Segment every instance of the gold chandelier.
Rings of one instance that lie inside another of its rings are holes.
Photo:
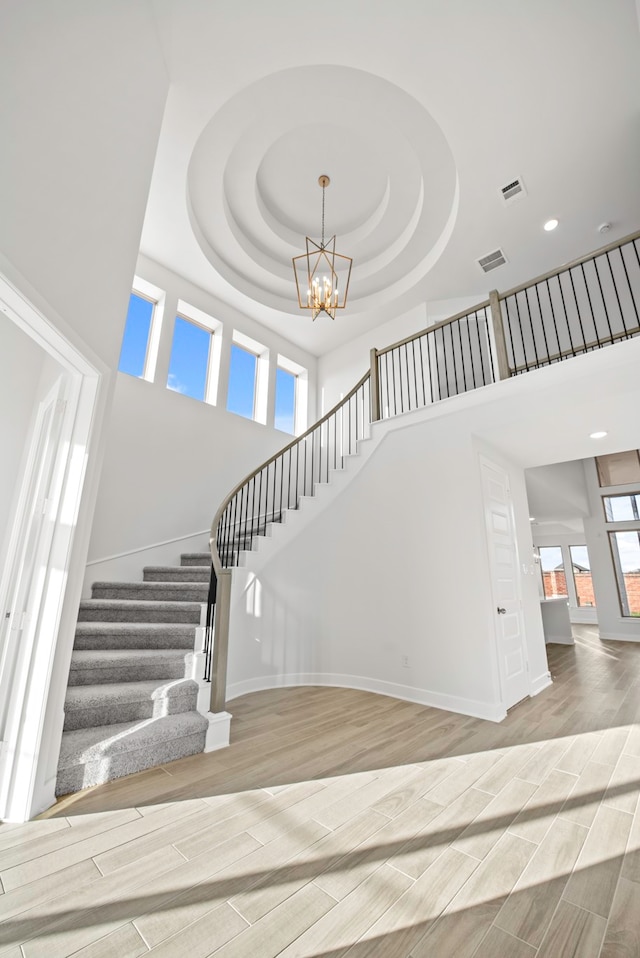
[[[330,177],[323,175],[317,180],[322,189],[322,223],[320,245],[306,236],[306,253],[292,258],[297,291],[299,308],[311,310],[313,320],[323,311],[335,320],[336,310],[344,308],[346,304],[352,263],[352,259],[335,250],[336,236],[325,242],[325,191],[330,182]]]

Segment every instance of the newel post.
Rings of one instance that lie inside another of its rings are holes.
[[[377,349],[373,347],[370,351],[370,394],[371,416],[371,422],[380,420],[380,399],[379,382],[378,359]]]
[[[215,621],[212,657],[212,673],[210,707],[212,713],[224,712],[226,704],[226,689],[229,631],[231,590],[232,575],[230,570],[222,569],[218,574]]]
[[[493,336],[496,349],[496,355],[498,374],[499,379],[502,380],[509,378],[511,374],[508,359],[502,314],[499,295],[497,290],[492,290],[489,295],[493,332]]]

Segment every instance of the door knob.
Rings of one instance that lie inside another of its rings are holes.
[[[502,607],[498,607],[497,610],[498,614],[506,614],[506,609]]]

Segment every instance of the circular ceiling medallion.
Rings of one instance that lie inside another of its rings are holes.
[[[307,66],[274,73],[238,93],[205,125],[192,154],[188,172],[187,195],[191,227],[203,253],[219,273],[238,290],[256,301],[285,312],[298,314],[291,258],[304,250],[305,235],[318,241],[321,229],[321,192],[318,177],[328,176],[332,185],[326,190],[325,236],[337,235],[336,249],[354,259],[348,307],[359,312],[373,302],[389,302],[414,288],[438,260],[453,230],[458,202],[457,176],[453,155],[439,126],[420,104],[400,88],[372,74],[345,67]]]

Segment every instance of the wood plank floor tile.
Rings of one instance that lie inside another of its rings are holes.
[[[487,804],[454,842],[453,847],[480,860],[485,857],[516,818],[538,787],[534,784],[513,778],[492,801]]]
[[[601,953],[599,958],[636,958],[640,953],[640,884],[621,878],[617,887]]]
[[[490,928],[503,903],[536,849],[534,844],[507,833],[478,867],[447,907],[441,917],[411,951],[412,958],[455,958],[470,958]]]
[[[114,876],[103,878],[63,898],[26,912],[9,923],[22,944],[25,958],[63,958],[103,937],[131,920],[140,906],[144,883],[149,877],[169,871],[183,861],[174,849],[164,849],[159,853],[145,858]]]
[[[57,819],[47,819],[19,824],[10,824],[0,823],[0,851],[26,843],[43,839],[53,833],[70,828],[68,820],[64,818]]]
[[[562,809],[566,800],[575,787],[578,781],[578,777],[569,773],[553,769],[531,797],[521,812],[509,827],[510,832],[528,840],[538,843],[542,842],[549,828]]]
[[[76,889],[84,887],[101,877],[101,872],[90,858],[60,871],[44,876],[5,894],[0,900],[0,923],[10,919],[34,907],[50,901],[63,895],[68,895]]]
[[[173,937],[165,940],[147,953],[155,958],[205,958],[235,939],[247,928],[247,924],[226,901],[210,911],[198,920],[188,925]],[[251,953],[246,951],[247,956]]]
[[[178,934],[184,929],[259,880],[261,874],[260,861],[253,858],[264,849],[246,833],[230,840],[219,847],[215,856],[206,853],[180,865],[160,876],[154,876],[142,888],[137,912],[131,914],[135,926],[150,947],[154,947],[166,939]]]
[[[253,924],[309,881],[319,879],[318,886],[329,885],[335,893],[332,897],[339,899],[358,884],[358,862],[362,873],[373,870],[385,860],[385,850],[377,847],[374,837],[379,834],[388,819],[371,810],[358,814],[332,833],[316,822],[310,821],[299,827],[302,840],[294,847],[290,833],[266,845],[248,861],[255,860],[262,864],[262,877],[248,890],[234,896],[230,902],[243,918]],[[357,849],[370,840],[366,852],[360,855]],[[348,873],[348,883],[341,879],[344,873]]]
[[[101,816],[96,820],[89,820],[72,829],[57,830],[49,834],[33,838],[20,844],[5,849],[0,855],[0,870],[6,890],[21,883],[20,877],[3,879],[12,870],[17,877],[21,874],[21,865],[27,874],[32,874],[33,870],[28,867],[29,863],[39,859],[42,863],[42,870],[36,869],[34,876],[39,877],[44,873],[46,865],[42,860],[49,857],[50,861],[56,861],[59,855],[66,856],[70,849],[76,846],[80,856],[76,861],[88,856],[83,854],[84,843],[90,843],[93,838],[97,839],[96,848],[103,843],[108,847],[114,838],[113,834],[105,835],[121,826],[141,822],[142,818],[135,809],[124,809],[107,816]],[[65,864],[73,864],[71,860]]]
[[[608,917],[623,860],[632,823],[632,816],[607,806],[603,805],[599,809],[576,864],[575,869],[563,893],[564,899],[603,917]]]
[[[529,761],[537,751],[536,746],[530,744],[512,748],[495,764],[475,782],[475,788],[497,795]]]
[[[347,948],[358,939],[376,917],[396,902],[412,883],[406,876],[384,863],[351,893],[337,904],[305,932],[280,953],[283,958],[312,958],[327,950],[335,951]]]
[[[496,927],[492,926],[474,954],[472,958],[536,958],[536,949]]]
[[[282,954],[285,948],[300,937],[307,929],[314,925],[336,905],[335,901],[314,884],[310,883],[255,924],[251,926],[230,942],[215,952],[216,958],[246,958],[254,955],[263,958],[273,958]],[[192,958],[190,949],[187,953]],[[176,953],[167,952],[167,955]]]
[[[566,901],[561,901],[541,946],[537,954],[537,958],[598,958],[606,927],[606,920]]]
[[[609,806],[629,813],[633,815],[636,810],[640,793],[640,758],[625,754],[621,754],[615,767],[603,799],[604,803]]]
[[[419,878],[433,863],[446,847],[450,846],[475,819],[480,812],[491,802],[492,798],[490,794],[471,788],[419,829],[412,839],[394,853],[390,860],[393,865],[413,879]]]
[[[640,757],[640,718],[631,726],[628,738],[624,750],[625,753],[633,756]],[[640,711],[640,700],[637,703],[637,707]]]
[[[537,948],[540,944],[552,918],[588,834],[587,828],[558,818],[552,825],[541,844],[518,880],[495,920],[496,926]]]
[[[74,958],[113,958],[117,956],[121,958],[137,958],[148,953],[148,947],[133,925],[129,923],[122,926],[115,931],[101,939],[74,952]]]
[[[630,728],[624,726],[609,729],[605,731],[600,742],[593,755],[593,761],[604,764],[615,765],[623,752],[629,736]]]
[[[587,827],[591,825],[600,806],[614,770],[612,766],[592,762],[588,762],[578,779],[569,797],[563,806],[560,813],[562,817]]]
[[[578,775],[583,771],[588,761],[591,760],[596,749],[599,745],[602,739],[602,732],[594,732],[592,733],[587,733],[576,736],[567,750],[555,765],[558,770]]]
[[[409,887],[407,891],[376,920],[358,942],[345,952],[348,958],[406,958],[414,944],[421,940],[427,931],[478,866],[478,861],[460,852],[447,847],[425,873]]]
[[[377,813],[369,812],[378,816],[384,823],[382,827],[365,838],[333,868],[329,870],[325,869],[315,880],[316,884],[337,900],[341,900],[349,894],[384,861],[388,860],[397,866],[397,862],[403,853],[418,846],[421,850],[428,841],[425,837],[428,833],[434,819],[442,813],[442,807],[425,799],[420,799],[402,814],[391,820]]]
[[[622,869],[621,876],[629,880],[640,883],[640,805],[634,815]]]
[[[571,740],[564,738],[552,738],[545,742],[531,759],[518,773],[518,778],[540,786],[563,757],[572,744]]]

